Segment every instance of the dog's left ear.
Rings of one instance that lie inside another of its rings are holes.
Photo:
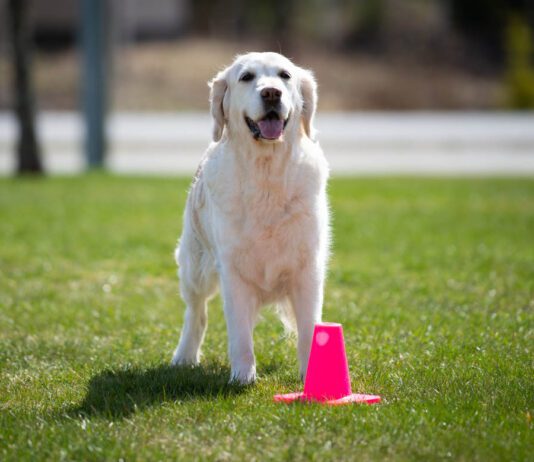
[[[302,113],[302,121],[304,132],[311,140],[315,140],[314,118],[317,105],[317,85],[312,72],[307,70],[302,70],[300,77],[300,90],[303,102]]]
[[[225,122],[224,105],[224,98],[228,87],[226,79],[226,70],[225,70],[218,73],[215,78],[208,83],[211,90],[210,93],[210,97],[211,113],[214,120],[213,135],[213,141],[218,142],[222,136]]]

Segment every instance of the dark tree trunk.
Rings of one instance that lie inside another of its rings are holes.
[[[18,173],[43,173],[40,157],[40,151],[35,128],[35,111],[31,69],[31,42],[28,13],[28,0],[9,0],[8,4],[14,74],[15,111],[19,127],[19,136],[17,144]]]

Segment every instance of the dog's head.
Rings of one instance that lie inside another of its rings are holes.
[[[210,82],[211,92],[210,98],[212,115],[214,119],[213,140],[218,141],[222,136],[225,128],[241,137],[246,136],[258,143],[276,143],[284,141],[286,133],[303,133],[310,138],[314,138],[313,120],[317,101],[316,84],[311,72],[298,67],[282,55],[270,52],[262,53],[255,53],[238,56],[232,65],[222,71]]]

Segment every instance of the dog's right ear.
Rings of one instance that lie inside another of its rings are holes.
[[[307,70],[301,69],[300,88],[303,102],[302,115],[302,122],[304,131],[308,137],[313,141],[315,137],[314,120],[317,104],[317,85],[312,72]]]
[[[227,90],[226,71],[225,70],[218,73],[215,78],[208,83],[211,90],[210,93],[210,97],[211,113],[214,120],[213,135],[213,141],[218,142],[222,136],[225,122],[224,105],[224,98]]]

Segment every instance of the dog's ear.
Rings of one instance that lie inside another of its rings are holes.
[[[215,142],[219,141],[222,136],[225,122],[224,105],[224,98],[227,90],[226,71],[225,70],[218,73],[213,80],[211,80],[208,84],[210,88],[210,97],[211,113],[214,120],[213,133],[213,139]]]
[[[314,120],[317,104],[317,85],[312,72],[307,70],[302,70],[300,77],[300,90],[303,102],[302,113],[302,123],[305,134],[313,141],[315,137]]]

